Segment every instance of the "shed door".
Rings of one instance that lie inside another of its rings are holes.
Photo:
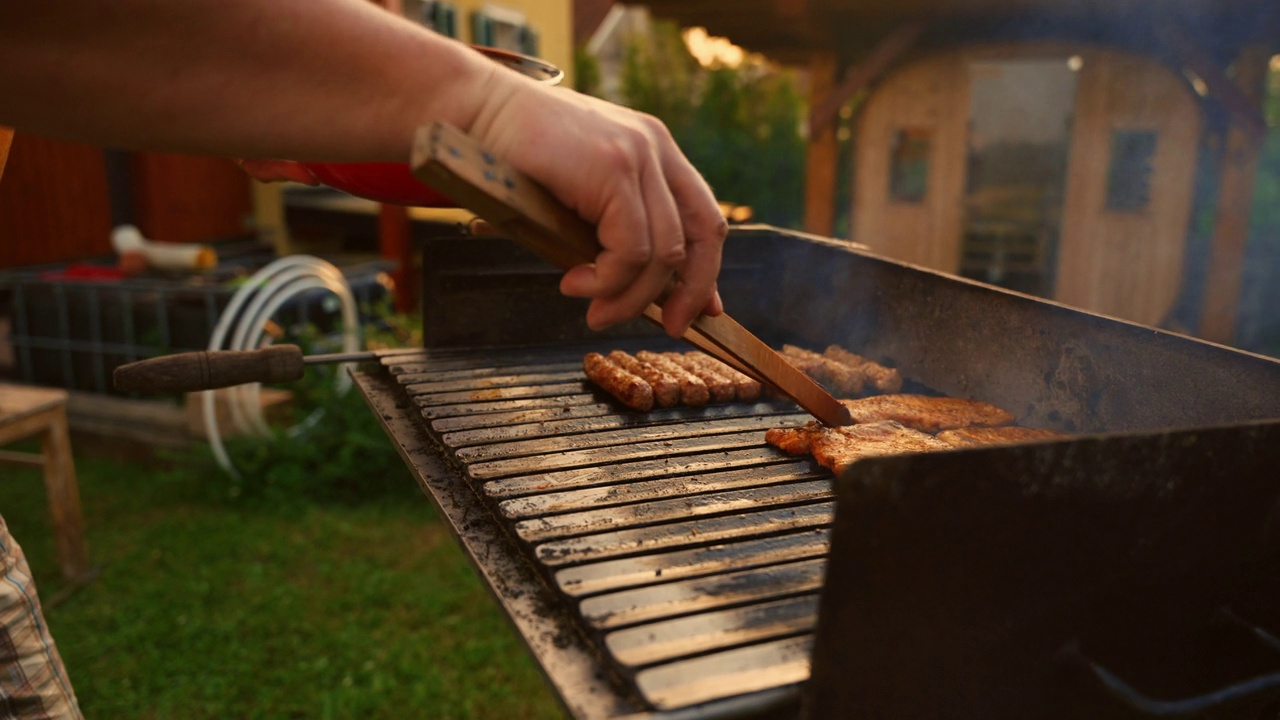
[[[872,94],[860,116],[857,140],[853,239],[884,255],[948,272],[956,272],[959,267],[969,94],[969,79],[964,63],[954,54],[949,53],[912,64],[887,79],[884,86]]]
[[[1201,118],[1199,108],[1183,81],[1161,65],[1143,58],[1105,51],[1084,52],[1077,90],[1076,109],[1054,298],[1065,303],[1147,324],[1159,324],[1171,309],[1181,282]]]

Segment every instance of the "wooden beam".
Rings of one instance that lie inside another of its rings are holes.
[[[892,33],[881,40],[862,62],[848,71],[841,85],[819,101],[813,102],[809,120],[809,137],[817,137],[830,125],[834,125],[841,107],[860,91],[885,74],[902,55],[915,45],[924,31],[925,25],[924,21],[913,21],[902,25]]]
[[[1246,49],[1237,62],[1237,77],[1234,83],[1228,75],[1227,71],[1208,54],[1180,24],[1170,20],[1160,25],[1160,33],[1181,63],[1203,81],[1208,94],[1222,104],[1230,115],[1233,125],[1251,136],[1254,140],[1264,137],[1268,131],[1262,104],[1264,96],[1247,89],[1241,84],[1240,71],[1240,62],[1254,50]]]
[[[1257,172],[1262,145],[1262,137],[1251,127],[1240,122],[1233,122],[1227,133],[1226,144],[1218,187],[1217,212],[1211,244],[1204,302],[1199,333],[1205,340],[1228,344],[1234,339],[1242,270]],[[1263,98],[1270,54],[1262,47],[1245,48],[1235,63],[1235,81],[1238,92],[1251,102],[1258,103]]]
[[[835,190],[838,166],[838,143],[835,123],[828,123],[818,132],[809,134],[806,147],[806,170],[804,227],[806,231],[818,235],[829,236],[833,233],[835,209]],[[837,61],[835,53],[831,51],[821,51],[813,54],[810,65],[810,90],[811,106],[816,107],[831,94],[835,84]]]

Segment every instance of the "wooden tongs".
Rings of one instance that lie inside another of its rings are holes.
[[[474,139],[448,124],[438,122],[418,130],[411,162],[415,176],[489,222],[500,234],[509,237],[563,270],[594,261],[601,250],[594,228],[532,180],[478,146]],[[766,344],[725,313],[718,316],[699,316],[682,337],[691,344],[755,379],[770,384],[827,425],[839,426],[853,424],[848,409]],[[651,302],[643,316],[662,326],[662,308]]]

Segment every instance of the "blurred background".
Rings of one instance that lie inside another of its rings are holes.
[[[67,566],[64,532],[51,524],[47,466],[0,465],[0,511],[29,554],[53,629],[87,717],[558,717],[561,711],[373,418],[335,371],[312,373],[299,385],[217,397],[138,398],[115,393],[108,380],[115,365],[144,357],[209,347],[234,296],[275,259],[305,254],[337,270],[348,297],[324,285],[299,290],[253,327],[315,351],[419,346],[422,243],[466,236],[466,211],[388,206],[323,187],[257,183],[226,158],[125,151],[17,134],[0,189],[0,392],[54,389],[74,446],[71,475],[83,524],[81,561]],[[657,115],[714,188],[730,223],[765,223],[860,243],[891,257],[1261,354],[1280,356],[1280,15],[1271,0],[1052,3],[1027,0],[857,2],[845,0],[656,1],[647,6],[596,0],[383,0],[386,9],[463,42],[535,56],[565,71],[561,85]],[[0,462],[17,453],[60,452],[41,438],[15,440]]]

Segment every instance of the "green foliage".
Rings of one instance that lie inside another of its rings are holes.
[[[335,365],[310,366],[302,380],[286,387],[294,393],[292,411],[295,428],[273,427],[271,437],[232,437],[225,441],[226,450],[241,477],[231,478],[217,465],[207,444],[170,457],[180,473],[198,475],[202,487],[232,502],[294,508],[304,501],[355,503],[392,496],[413,497],[421,491],[358,390],[352,387],[342,391],[336,381],[345,368]],[[387,305],[365,310],[374,320],[364,328],[365,345],[372,349],[421,345],[420,319],[396,314]],[[293,340],[309,353],[340,351],[333,339],[308,326]]]
[[[621,75],[623,100],[628,106],[656,116],[667,124],[681,148],[723,201],[752,206],[757,220],[785,227],[799,226],[803,216],[804,142],[799,131],[806,107],[790,73],[753,58],[736,67],[702,68],[688,51],[677,27],[670,22],[655,22],[652,38],[635,38],[628,46]]]
[[[600,87],[600,74],[599,63],[582,47],[575,49],[574,58],[574,84],[577,91],[586,94],[597,95]]]

